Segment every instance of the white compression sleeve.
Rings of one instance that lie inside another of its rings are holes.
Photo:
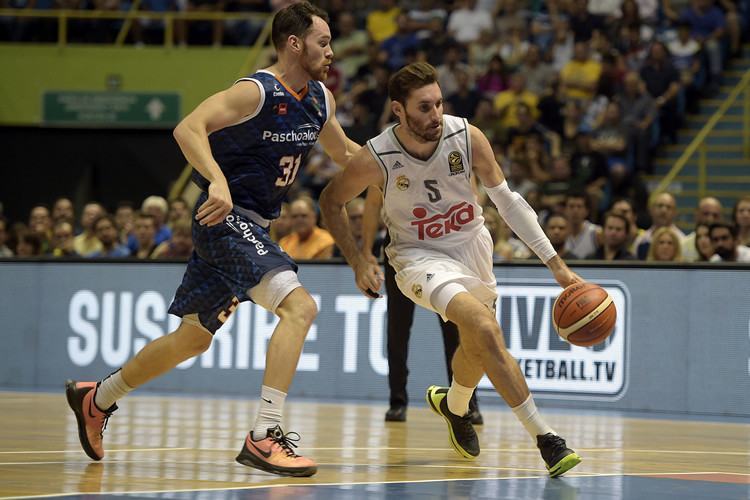
[[[486,192],[497,208],[499,213],[513,231],[545,264],[557,254],[538,222],[536,214],[523,197],[509,189],[505,180],[500,184],[490,188],[485,188]]]

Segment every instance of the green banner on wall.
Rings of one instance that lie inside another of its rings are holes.
[[[180,95],[175,93],[131,92],[121,92],[45,91],[43,98],[42,122],[47,125],[128,127],[132,126],[166,128],[174,126],[180,120]]]

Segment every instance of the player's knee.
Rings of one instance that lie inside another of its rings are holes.
[[[498,338],[500,331],[499,327],[495,321],[483,318],[477,320],[476,327],[476,343],[480,351],[487,352],[497,351],[500,345]]]
[[[208,331],[194,325],[183,323],[183,324],[180,330],[180,346],[191,356],[195,356],[203,353],[210,347],[213,337]]]
[[[310,328],[318,313],[317,305],[309,293],[302,288],[298,288],[283,300],[276,312],[281,319],[298,322],[302,326],[306,328]]]

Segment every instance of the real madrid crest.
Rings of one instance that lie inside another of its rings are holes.
[[[422,287],[420,284],[416,283],[412,286],[412,291],[417,298],[421,298],[422,296]]]
[[[408,189],[410,184],[409,178],[404,175],[400,175],[396,180],[395,182],[396,186],[399,190],[404,191]]]
[[[453,151],[448,154],[449,167],[450,171],[450,176],[462,174],[465,172],[462,155],[459,151]]]

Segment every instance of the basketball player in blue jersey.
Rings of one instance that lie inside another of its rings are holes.
[[[383,192],[383,218],[391,237],[386,253],[396,273],[395,279],[400,290],[415,303],[437,313],[458,325],[460,344],[452,359],[453,378],[450,388],[431,386],[426,395],[428,406],[447,422],[451,445],[461,456],[471,459],[480,454],[479,442],[468,413],[470,397],[485,373],[537,445],[552,477],[560,476],[582,460],[539,414],[520,368],[507,349],[494,312],[498,284],[492,269],[492,240],[486,228],[474,189],[473,175],[481,181],[488,195],[510,227],[545,263],[562,287],[581,281],[557,254],[537,222],[537,216],[523,198],[509,189],[488,140],[482,132],[462,118],[443,114],[443,100],[435,69],[427,63],[413,63],[396,72],[388,83],[392,109],[399,122],[368,142],[367,146],[356,153],[346,169],[335,176],[321,194],[320,205],[329,230],[355,272],[357,286],[364,292],[378,290],[382,282],[381,269],[358,248],[351,234],[343,208],[344,204],[370,186],[375,186]]]
[[[268,346],[259,413],[236,460],[242,464],[281,475],[310,476],[318,470],[315,462],[294,453],[296,433],[284,433],[280,425],[286,393],[293,377],[307,332],[317,313],[316,303],[296,278],[297,265],[268,237],[269,222],[279,215],[281,203],[309,150],[319,139],[326,152],[337,162],[344,166],[359,146],[348,139],[335,117],[335,102],[323,84],[333,57],[326,13],[304,1],[277,12],[272,24],[272,39],[278,54],[278,63],[238,82],[204,101],[176,127],[174,134],[186,158],[194,168],[193,179],[203,191],[196,206],[193,233],[195,249],[169,312],[183,318],[177,331],[151,342],[123,367],[100,382],[67,382],[66,389],[68,401],[77,418],[80,440],[85,453],[95,461],[103,458],[102,432],[110,415],[117,409],[115,402],[137,387],[207,349],[217,329],[225,322],[241,301],[252,300],[280,317]]]

